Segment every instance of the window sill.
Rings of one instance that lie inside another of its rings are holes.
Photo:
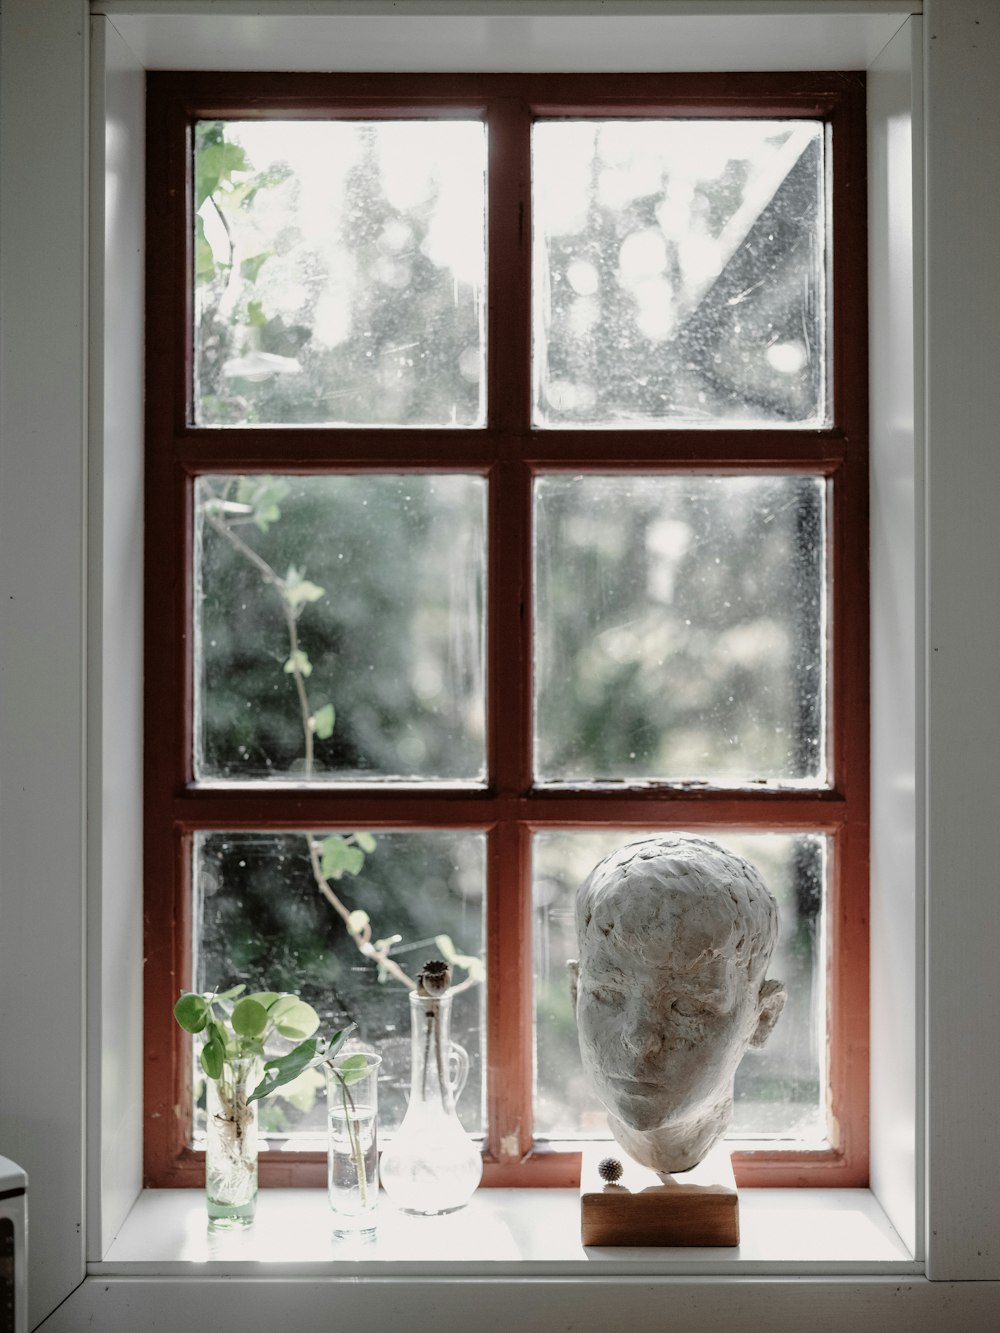
[[[323,1190],[267,1190],[260,1195],[256,1225],[244,1233],[208,1234],[201,1190],[147,1190],[141,1194],[103,1260],[88,1269],[93,1276],[164,1277],[305,1277],[336,1276],[348,1269],[352,1276],[461,1278],[713,1275],[872,1275],[922,1272],[868,1190],[741,1190],[741,1245],[736,1249],[584,1248],[579,1241],[579,1204],[576,1190],[491,1189],[478,1191],[465,1211],[441,1218],[411,1218],[398,1213],[384,1200],[380,1205],[377,1237],[371,1242],[336,1239],[331,1235],[331,1217]]]

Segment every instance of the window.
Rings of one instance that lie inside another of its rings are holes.
[[[198,1173],[189,1053],[169,1014],[179,987],[240,980],[306,989],[331,1022],[348,1016],[387,1054],[389,1122],[406,1080],[406,1006],[395,974],[444,949],[469,983],[455,1018],[474,1071],[461,1103],[468,1129],[483,1136],[487,1183],[570,1183],[582,1139],[603,1129],[578,1069],[566,981],[568,905],[578,881],[605,850],[649,829],[709,830],[759,863],[785,910],[782,967],[792,995],[774,1043],[741,1069],[738,1174],[745,1182],[859,1184],[866,1180],[867,614],[864,88],[861,76],[224,76],[150,75],[147,463],[147,1180],[171,1185]],[[307,1090],[271,1112],[275,1148],[261,1168],[264,1183],[321,1183]]]

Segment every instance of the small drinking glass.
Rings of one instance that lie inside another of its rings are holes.
[[[375,1231],[378,1192],[377,1105],[377,1078],[382,1056],[367,1052],[338,1055],[326,1068],[328,1112],[328,1197],[334,1217],[334,1234],[351,1236]]]

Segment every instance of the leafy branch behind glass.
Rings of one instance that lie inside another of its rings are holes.
[[[329,740],[336,724],[336,712],[332,701],[313,709],[307,683],[314,669],[300,634],[299,623],[308,606],[326,596],[326,589],[311,581],[293,564],[283,576],[251,545],[240,529],[255,529],[264,534],[281,519],[281,503],[288,492],[287,482],[270,476],[247,476],[228,480],[218,492],[203,478],[201,516],[257,572],[264,587],[272,589],[281,609],[288,649],[282,665],[283,674],[292,678],[303,739],[302,780],[307,781],[315,775],[315,740]],[[320,894],[340,918],[358,951],[377,967],[380,982],[391,978],[414,990],[417,983],[401,968],[391,952],[403,939],[398,933],[375,939],[369,913],[349,906],[335,887],[346,876],[357,876],[377,844],[371,832],[357,831],[345,834],[304,834],[312,876]],[[448,961],[466,969],[467,975],[456,991],[477,984],[484,976],[481,960],[456,952],[447,936],[436,937],[437,946],[449,956]]]
[[[195,156],[194,279],[197,292],[200,327],[197,373],[201,397],[211,396],[218,419],[246,419],[246,407],[238,388],[263,376],[284,378],[298,370],[297,354],[306,330],[286,326],[280,315],[270,313],[257,279],[274,252],[265,245],[256,254],[243,254],[234,243],[231,217],[253,209],[256,200],[284,183],[289,172],[280,163],[256,172],[242,146],[227,140],[223,122],[199,123]],[[284,574],[261,553],[255,540],[281,521],[288,484],[269,475],[219,479],[215,487],[204,477],[197,490],[200,517],[259,578],[261,587],[272,591],[283,624],[285,644],[280,671],[294,690],[297,725],[301,733],[301,759],[295,767],[304,782],[316,774],[315,742],[329,740],[337,723],[335,706],[328,700],[314,707],[308,683],[314,669],[301,633],[301,622],[312,604],[325,596],[325,589],[307,578],[304,570],[290,562]],[[320,835],[312,831],[303,834],[314,887],[342,923],[355,948],[375,969],[379,983],[393,979],[411,991],[417,985],[392,954],[406,949],[402,935],[391,930],[377,938],[368,913],[352,905],[343,891],[343,879],[359,875],[378,843],[369,831]],[[458,953],[447,935],[435,936],[436,948],[467,973],[462,989],[484,980],[481,959]],[[212,223],[212,241],[206,236],[206,219]]]

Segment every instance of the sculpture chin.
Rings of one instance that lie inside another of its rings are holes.
[[[702,1077],[658,1082],[591,1072],[592,1079],[604,1108],[632,1130],[645,1133],[675,1126],[682,1126],[716,1118],[716,1108],[721,1104],[731,1104],[733,1080],[719,1080],[714,1074],[709,1078],[704,1075],[713,1071],[703,1071]]]
[[[664,1109],[662,1092],[652,1090],[645,1094],[639,1091],[629,1091],[621,1089],[614,1089],[605,1098],[605,1106],[609,1113],[626,1126],[635,1131],[646,1132],[658,1129],[664,1124],[665,1118],[671,1118],[669,1112]]]
[[[727,1099],[704,1114],[683,1122],[644,1127],[627,1122],[610,1110],[608,1114],[609,1127],[615,1139],[634,1160],[661,1174],[671,1174],[689,1170],[698,1164],[725,1134],[732,1117],[732,1100]]]

